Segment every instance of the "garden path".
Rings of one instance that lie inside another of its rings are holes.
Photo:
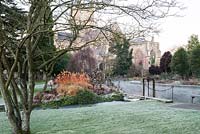
[[[173,91],[173,98],[174,102],[185,103],[191,103],[191,97],[193,94],[198,95],[200,95],[200,86],[188,85],[182,85],[168,84],[164,84],[156,83],[155,85],[156,90],[162,90],[160,91],[156,91],[156,97],[159,98],[172,99],[172,93],[171,86],[174,86]],[[121,81],[114,81],[114,83],[116,86],[120,86],[125,93],[129,95],[142,95],[142,83],[139,81],[125,81],[119,80]],[[194,103],[200,103],[200,97],[194,99]],[[152,90],[150,90],[150,96],[152,96]],[[147,87],[145,87],[146,89],[145,93],[147,93]],[[151,84],[150,87],[152,87]],[[170,90],[165,90],[168,89]]]
[[[184,103],[182,104],[176,104],[169,107],[177,108],[186,109],[200,110],[200,104],[190,104]]]

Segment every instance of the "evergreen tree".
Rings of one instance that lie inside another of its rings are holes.
[[[190,75],[189,74],[189,64],[188,55],[184,48],[181,48],[177,50],[172,58],[171,67],[172,71],[175,73],[180,75],[180,77],[181,75],[183,79],[187,77],[186,76]]]
[[[193,47],[193,48],[190,52],[190,61],[191,71],[193,75],[193,76],[200,77],[200,45],[195,46],[197,47]]]
[[[51,12],[50,5],[47,5],[45,15],[43,20],[42,20],[44,25],[42,27],[44,31],[48,31],[42,33],[38,42],[38,45],[36,51],[37,51],[35,60],[36,66],[39,65],[44,62],[48,60],[54,56],[56,49],[54,45],[54,34],[53,29],[52,31],[54,25],[53,22],[53,17]],[[52,69],[53,65],[48,65],[43,68],[44,73],[45,72],[49,72],[51,73],[50,69]]]
[[[57,75],[62,71],[67,69],[67,66],[70,60],[71,56],[71,55],[67,53],[63,55],[56,61],[56,62],[53,68],[52,75],[55,76]]]
[[[190,51],[195,47],[199,45],[200,45],[199,38],[198,40],[198,35],[191,35],[189,40],[188,43],[187,47],[188,51]]]
[[[190,39],[189,39],[187,47],[189,58],[189,64],[191,65],[190,68],[189,74],[194,76],[198,76],[199,75],[197,67],[199,63],[197,62],[199,59],[198,60],[199,56],[197,54],[199,46],[200,48],[200,43],[197,35],[191,35]]]
[[[132,64],[132,49],[130,52],[129,49],[130,45],[128,40],[124,38],[119,38],[119,35],[118,37],[115,44],[110,49],[111,52],[115,54],[116,54],[116,56],[113,72],[114,75],[127,75],[128,71],[130,68]]]
[[[172,57],[171,53],[168,51],[166,52],[162,55],[162,56],[160,60],[160,70],[161,72],[165,72],[169,73],[171,70],[170,65]]]
[[[9,43],[13,48],[15,43],[16,45],[17,41],[17,37],[19,37],[21,32],[25,29],[23,24],[26,23],[26,17],[25,12],[21,9],[17,8],[16,5],[13,0],[1,0],[0,3],[0,18],[1,32],[1,36],[2,40],[6,40],[8,44]]]

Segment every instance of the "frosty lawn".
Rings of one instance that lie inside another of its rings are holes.
[[[169,104],[160,103],[152,101],[139,101],[135,102],[131,102],[107,103],[99,104],[91,106],[85,107],[72,108],[62,109],[40,110],[34,110],[32,114],[31,123],[31,129],[33,134],[161,134],[165,133],[178,134],[187,134],[185,133],[200,134],[200,111],[191,110],[177,109],[169,107],[168,108]],[[5,114],[6,113],[0,113],[0,134],[11,134]]]

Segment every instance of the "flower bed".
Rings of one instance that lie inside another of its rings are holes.
[[[41,107],[48,108],[48,107],[52,108],[56,108],[69,105],[84,104],[92,104],[101,102],[112,101],[122,101],[124,96],[123,95],[123,94],[116,90],[105,85],[100,86],[94,85],[90,83],[90,79],[87,74],[81,73],[83,74],[77,73],[63,72],[57,76],[55,80],[56,85],[57,84],[56,88],[50,91],[38,92],[34,98],[33,103],[34,101],[34,107]]]

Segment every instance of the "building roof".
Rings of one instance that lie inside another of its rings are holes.
[[[135,38],[129,41],[131,42],[129,43],[140,44],[147,42],[147,40],[146,39],[141,37],[142,38]]]
[[[66,40],[70,40],[71,39],[73,35],[71,33],[63,32],[58,32],[57,35],[57,39],[60,41]]]

